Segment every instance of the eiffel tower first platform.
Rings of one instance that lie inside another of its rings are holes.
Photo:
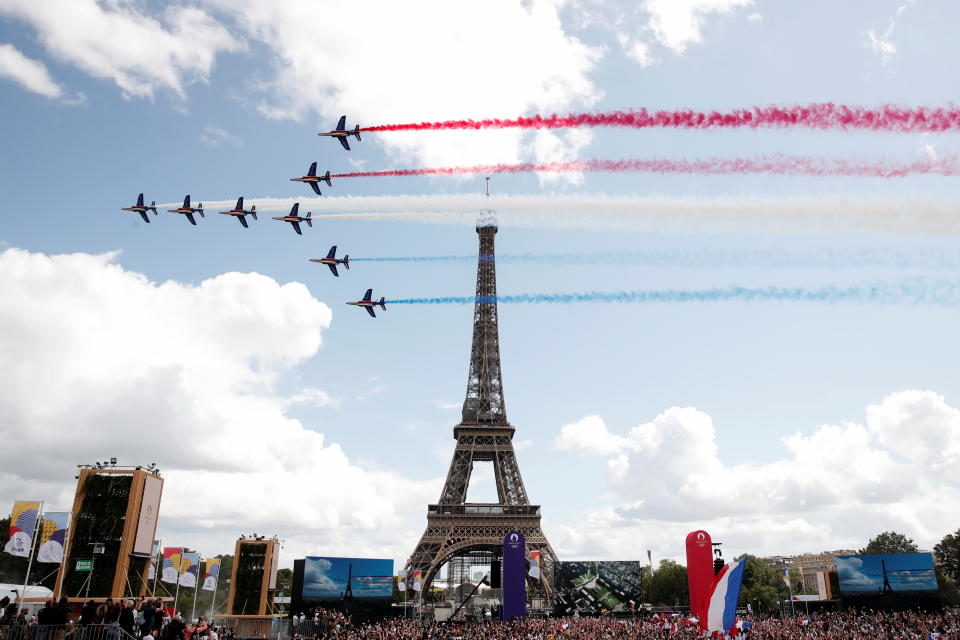
[[[426,529],[406,565],[408,579],[416,569],[422,572],[422,596],[427,593],[441,566],[448,563],[448,587],[456,566],[467,567],[473,558],[474,564],[487,564],[501,558],[503,537],[512,530],[521,531],[526,538],[527,552],[541,551],[541,580],[527,579],[528,602],[539,602],[540,607],[551,607],[553,591],[553,570],[557,558],[541,528],[540,506],[530,504],[518,466],[512,440],[516,429],[507,422],[504,400],[499,351],[494,240],[498,228],[491,219],[482,217],[475,230],[479,236],[479,252],[473,333],[468,381],[461,422],[453,428],[456,446],[445,483],[437,504],[428,505]],[[492,462],[498,498],[498,503],[467,503],[466,498],[474,462]]]

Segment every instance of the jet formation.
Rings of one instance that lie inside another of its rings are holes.
[[[351,150],[348,139],[351,135],[360,141],[360,126],[356,125],[352,130],[346,129],[346,116],[341,116],[335,129],[327,132],[320,132],[316,135],[336,138],[345,150]],[[332,188],[331,173],[328,169],[323,175],[317,176],[317,162],[312,162],[306,175],[288,180],[308,184],[317,196],[322,195],[319,186],[320,181]],[[275,220],[290,223],[297,234],[302,235],[301,222],[312,228],[312,214],[308,211],[305,216],[299,216],[299,201],[293,205],[289,215],[272,217]],[[326,265],[335,277],[339,277],[337,266],[342,264],[349,271],[349,254],[340,259],[336,258],[337,245],[333,245],[325,258],[309,258],[310,262]],[[218,212],[236,218],[244,228],[248,228],[247,215],[258,221],[255,204],[249,210],[244,208],[244,199],[241,195],[233,209]],[[167,211],[184,215],[192,225],[197,226],[195,214],[205,217],[202,202],[195,207],[191,206],[191,196],[186,194],[182,206]],[[378,306],[383,310],[387,309],[384,296],[377,301],[372,299],[372,289],[368,289],[362,300],[350,302],[346,304],[365,308],[371,317],[376,317],[374,307]],[[122,211],[137,212],[146,223],[151,222],[147,213],[151,211],[157,216],[156,202],[152,200],[149,206],[144,204],[144,194],[140,193],[134,206],[120,208]]]

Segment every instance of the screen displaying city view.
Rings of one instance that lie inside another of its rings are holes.
[[[641,564],[637,561],[572,561],[558,563],[555,573],[556,587],[555,611],[557,615],[614,613],[628,613],[641,602]]]
[[[932,555],[928,553],[905,553],[898,554],[836,556],[836,563],[841,598],[848,604],[878,608],[939,607],[939,594]]]
[[[299,605],[304,608],[317,607],[342,610],[360,618],[389,615],[394,583],[392,559],[317,557],[306,557],[304,561],[302,590]]]

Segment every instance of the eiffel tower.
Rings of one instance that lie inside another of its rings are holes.
[[[479,248],[473,333],[468,381],[461,422],[453,428],[456,447],[438,503],[428,505],[427,528],[407,563],[407,577],[417,570],[422,572],[422,595],[429,592],[429,587],[442,565],[452,560],[472,557],[500,558],[504,536],[513,529],[524,534],[528,551],[541,551],[541,580],[527,579],[528,597],[543,597],[543,606],[551,607],[553,590],[553,568],[558,559],[540,527],[540,506],[530,504],[518,466],[512,441],[515,429],[507,420],[504,402],[500,362],[494,242],[497,227],[491,212],[485,212],[478,223]],[[492,461],[499,502],[490,504],[465,502],[474,462]]]

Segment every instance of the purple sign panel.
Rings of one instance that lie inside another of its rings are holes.
[[[503,548],[503,601],[501,615],[501,619],[508,621],[513,619],[526,617],[526,599],[525,595],[526,567],[526,559],[525,538],[520,532],[511,531],[504,537]]]

